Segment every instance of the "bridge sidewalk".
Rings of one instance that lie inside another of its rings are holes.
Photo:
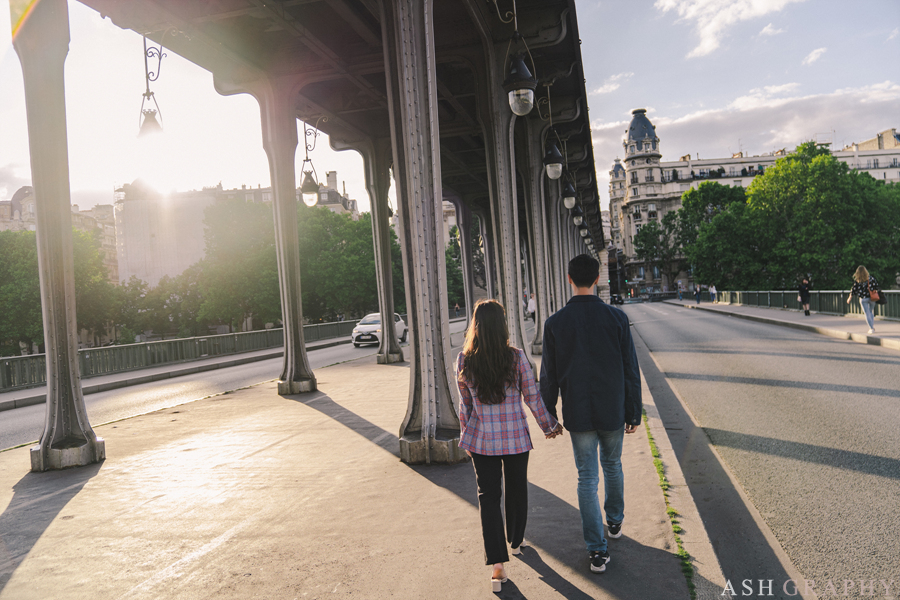
[[[98,427],[96,432],[106,440],[107,460],[100,465],[41,474],[29,473],[28,447],[0,452],[0,599],[92,598],[264,598],[465,599],[490,598],[489,571],[484,565],[474,474],[470,463],[447,466],[408,466],[399,461],[397,431],[407,406],[409,364],[377,365],[373,356],[317,370],[319,393],[280,398],[272,382]],[[611,562],[605,575],[590,574],[577,506],[576,473],[568,436],[546,441],[532,420],[535,448],[530,457],[528,548],[511,562],[501,598],[638,600],[689,597],[644,426],[625,440],[626,518],[622,538],[610,541]],[[686,488],[645,384],[646,410],[670,480],[672,503],[682,514],[685,544],[696,558],[699,598],[716,598],[725,583]]]
[[[807,317],[801,311],[788,309],[758,307],[705,302],[698,304],[694,301],[666,300],[666,304],[718,313],[734,317],[813,332],[840,339],[850,340],[860,343],[876,345],[900,351],[900,321],[875,318],[875,334],[867,334],[868,326],[862,315],[839,316],[813,312]]]

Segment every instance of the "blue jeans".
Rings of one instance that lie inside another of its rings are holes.
[[[864,298],[860,297],[860,303],[862,308],[865,315],[866,320],[870,329],[874,329],[874,309],[875,303],[869,298]]]
[[[570,432],[578,475],[578,498],[586,546],[589,551],[607,551],[607,545],[598,495],[599,476],[598,455],[599,448],[599,465],[603,466],[605,497],[604,510],[606,514],[607,523],[622,523],[624,516],[624,481],[621,460],[624,427],[614,431],[604,431]]]

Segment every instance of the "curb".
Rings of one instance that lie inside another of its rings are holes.
[[[264,354],[250,357],[236,358],[231,360],[210,364],[192,366],[156,374],[130,377],[100,384],[82,386],[82,393],[86,395],[101,392],[182,376],[266,360],[283,356],[283,348],[278,350]],[[0,412],[37,404],[44,404],[46,400],[46,392],[11,400],[0,400]],[[349,339],[311,346],[307,346],[307,350],[321,349],[349,343]]]
[[[864,334],[859,334],[817,326],[791,322],[770,318],[730,312],[722,309],[716,309],[699,306],[681,304],[664,300],[665,304],[713,313],[758,322],[796,329],[816,333],[838,339],[854,341],[860,343],[884,347],[889,349],[900,350],[900,340],[886,339]]]
[[[697,600],[709,600],[720,599],[722,591],[726,585],[726,580],[682,470],[677,460],[665,427],[661,420],[654,400],[642,370],[641,373],[641,387],[648,426],[658,449],[669,485],[668,492],[670,505],[678,511],[678,519],[683,531],[679,533],[684,549],[689,553],[694,572],[693,580]]]

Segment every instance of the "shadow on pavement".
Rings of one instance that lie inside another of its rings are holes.
[[[102,468],[102,462],[83,467],[42,473],[28,473],[13,486],[13,498],[0,517],[0,593],[5,588],[16,570],[60,512]]]
[[[695,425],[669,384],[665,375],[657,367],[650,354],[647,346],[639,334],[634,336],[638,358],[674,451],[726,579],[733,581],[768,579],[783,581],[791,580],[778,555],[759,526],[713,450],[710,440],[704,431]],[[684,378],[695,378],[688,373]],[[784,598],[790,597],[778,595],[773,597]]]
[[[610,542],[610,551],[615,564],[607,574],[597,574],[593,583],[615,598],[657,598],[688,597],[686,585],[675,556],[669,552],[644,545],[628,537],[627,533],[621,538]],[[579,509],[539,486],[529,482],[529,519],[526,538],[562,563],[578,571],[589,572],[588,555],[583,542]],[[312,396],[294,397],[295,400],[328,416],[399,458],[396,436],[338,404],[324,393],[316,392]],[[403,465],[437,486],[445,489],[474,506],[478,506],[475,478],[471,462],[443,466],[439,468],[423,465]],[[519,557],[565,598],[572,600],[590,600],[596,596],[580,589],[545,563],[535,548],[528,546]],[[499,596],[503,598],[525,598],[510,579]],[[675,580],[659,577],[642,577],[647,573],[661,574],[668,571],[674,574]]]
[[[900,398],[900,390],[896,389],[868,387],[859,385],[845,385],[829,384],[818,382],[808,382],[732,376],[689,373],[667,372],[664,377],[672,379],[707,381],[753,385],[769,387],[781,387],[814,390],[826,390],[834,392],[850,394],[859,394],[882,397],[889,397]]]
[[[741,450],[793,459],[893,479],[900,479],[900,460],[879,456],[821,446],[711,428],[704,428],[704,430],[716,446],[723,446]]]

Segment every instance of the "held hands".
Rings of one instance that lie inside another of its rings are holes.
[[[632,425],[626,424],[625,428],[625,432],[626,434],[630,434],[634,433],[637,429],[638,425]]]
[[[558,424],[556,428],[549,434],[545,434],[545,439],[552,439],[558,436],[562,435],[564,430],[562,424]]]

